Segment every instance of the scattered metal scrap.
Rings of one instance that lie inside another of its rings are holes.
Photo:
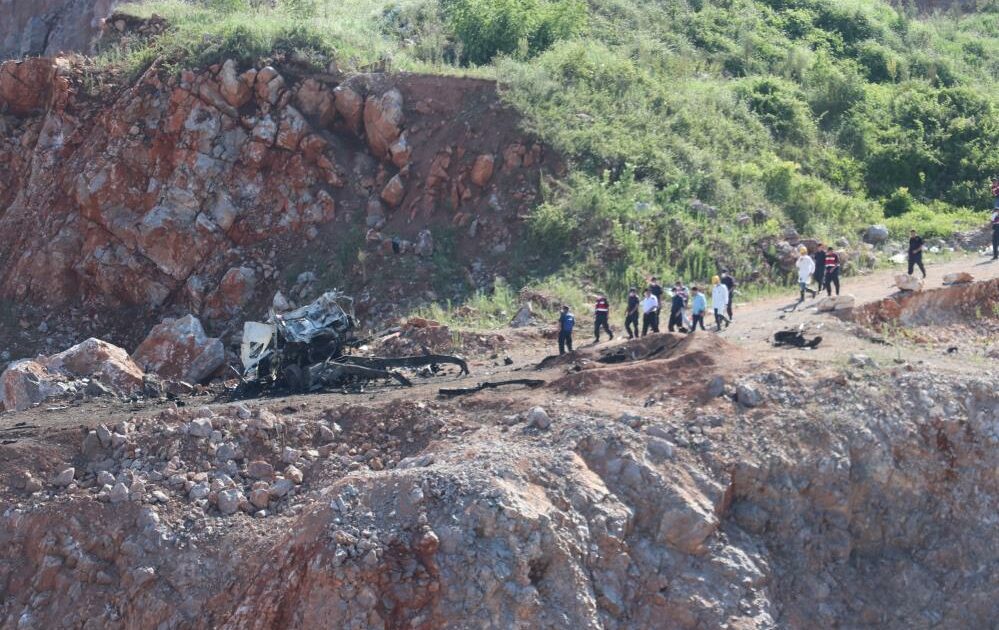
[[[428,355],[393,358],[350,355],[365,341],[354,336],[357,327],[352,298],[331,290],[304,307],[282,314],[271,313],[266,323],[245,322],[240,355],[244,370],[231,394],[237,398],[253,397],[271,388],[283,387],[295,392],[311,392],[338,385],[362,384],[374,380],[391,380],[408,387],[413,384],[404,374],[391,368],[428,368],[430,373],[437,373],[441,364],[457,365],[463,375],[468,373],[467,363],[460,357],[449,355]]]
[[[773,345],[777,347],[787,346],[791,347],[815,349],[822,341],[822,336],[816,336],[810,339],[806,338],[801,329],[787,329],[775,333]]]
[[[439,390],[439,395],[445,397],[452,397],[474,393],[487,389],[494,389],[502,386],[519,385],[523,385],[533,389],[545,385],[546,381],[539,379],[512,379],[508,380],[491,382],[482,382],[473,387],[463,388],[453,388],[449,389],[443,388]]]

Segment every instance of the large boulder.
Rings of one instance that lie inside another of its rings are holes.
[[[884,225],[870,225],[865,231],[863,235],[863,242],[874,245],[883,243],[887,241],[890,235],[888,228]]]
[[[403,98],[399,90],[393,89],[379,97],[369,96],[365,103],[364,110],[364,126],[367,139],[371,152],[379,158],[384,159],[390,156],[390,148],[399,138],[402,132],[403,112]]]
[[[98,380],[118,395],[130,395],[140,392],[143,387],[143,371],[129,356],[124,349],[102,340],[90,338],[60,353],[51,356],[43,363],[49,371],[54,371],[76,379],[90,378]]]
[[[224,364],[225,358],[225,349],[221,340],[207,336],[200,321],[191,314],[178,319],[166,319],[154,327],[132,355],[132,359],[139,365],[163,378],[194,383],[202,382]]]
[[[973,282],[974,278],[970,273],[964,272],[957,272],[953,273],[947,274],[943,277],[943,284],[946,285],[965,284]]]
[[[85,379],[99,382],[104,390],[120,396],[128,396],[142,392],[144,373],[129,357],[125,350],[107,342],[92,338],[52,356],[12,362],[0,376],[0,401],[6,410],[24,410],[36,404],[82,390]]]
[[[903,291],[920,291],[923,287],[923,281],[915,276],[908,274],[897,274],[895,277],[895,283],[898,288]]]
[[[840,295],[838,296],[828,296],[819,301],[815,308],[819,312],[827,312],[844,310],[853,308],[855,305],[855,297],[851,295]]]
[[[45,400],[63,395],[68,389],[65,380],[58,375],[48,372],[42,364],[34,360],[26,359],[11,363],[0,377],[0,406],[4,409],[10,411],[21,411]]]

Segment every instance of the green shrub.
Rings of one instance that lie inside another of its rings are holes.
[[[808,108],[798,88],[793,83],[772,77],[767,77],[750,80],[740,86],[740,94],[746,101],[750,110],[757,115],[778,141],[802,144],[809,144],[814,138],[816,132],[815,125]]]
[[[917,202],[905,187],[900,187],[889,196],[883,203],[885,217],[897,217],[913,210]]]
[[[466,62],[479,65],[488,63],[498,55],[534,56],[546,50],[556,41],[570,38],[580,33],[585,28],[587,16],[585,5],[579,0],[445,0],[444,11],[462,48],[462,59]]]

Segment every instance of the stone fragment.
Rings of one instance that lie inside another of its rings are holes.
[[[117,503],[128,500],[129,496],[129,488],[124,483],[118,482],[112,488],[109,495],[109,498],[112,503]]]
[[[898,288],[903,291],[920,291],[923,287],[923,281],[915,276],[908,274],[897,274],[895,277],[895,283]]]
[[[252,95],[252,80],[248,80],[250,75],[238,75],[235,62],[231,59],[225,61],[219,74],[220,84],[220,93],[228,104],[235,108],[239,108],[246,104],[250,99]]]
[[[542,430],[545,430],[549,428],[551,424],[551,420],[545,409],[539,406],[535,406],[527,413],[526,420],[527,427],[536,427]]]
[[[741,383],[737,385],[736,394],[737,402],[742,406],[751,408],[763,405],[764,397],[758,385],[750,383]]]
[[[863,237],[863,242],[874,245],[883,243],[887,241],[890,235],[888,228],[884,225],[870,225],[864,232]]]
[[[369,96],[365,102],[364,109],[364,126],[369,148],[374,155],[382,159],[389,157],[389,148],[400,138],[403,119],[403,97],[397,89],[391,89],[379,97]]]
[[[188,431],[189,435],[199,438],[206,438],[210,436],[213,429],[211,420],[204,418],[196,418],[188,424]]]
[[[957,272],[944,275],[943,280],[944,285],[964,284],[973,282],[974,278],[971,273],[963,272]]]
[[[397,207],[402,201],[405,195],[405,187],[400,176],[396,173],[389,181],[383,189],[380,196],[383,201],[391,207]]]
[[[851,309],[855,304],[855,297],[851,295],[841,295],[837,296],[828,296],[820,300],[816,306],[817,312],[827,312]]]
[[[348,129],[355,133],[360,134],[362,130],[364,111],[364,98],[349,86],[341,85],[334,89],[334,103],[336,110],[343,118]]]
[[[491,154],[483,154],[476,157],[473,164],[471,174],[471,179],[473,183],[480,187],[484,187],[491,179],[494,171],[495,157]]]
[[[236,489],[228,489],[218,493],[217,507],[223,515],[230,515],[235,513],[239,510],[240,504],[244,499],[243,493]]]
[[[52,484],[59,487],[64,487],[70,485],[75,480],[75,467],[70,467],[63,470],[53,477]]]
[[[262,460],[256,460],[251,462],[247,465],[246,474],[253,479],[269,479],[273,477],[274,469],[270,463]]]

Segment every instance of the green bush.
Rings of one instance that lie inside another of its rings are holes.
[[[815,125],[808,108],[798,88],[793,83],[772,77],[766,77],[750,80],[742,85],[739,91],[751,110],[757,115],[778,141],[805,144],[811,143],[816,133]]]
[[[585,28],[587,16],[585,4],[578,0],[446,0],[443,9],[462,48],[462,60],[468,63],[479,65],[488,63],[498,55],[516,55],[522,57],[530,57],[545,51],[556,41],[570,38],[580,33]]]
[[[883,205],[884,209],[884,213],[886,217],[897,217],[905,214],[913,210],[916,205],[916,201],[906,187],[900,187],[887,198],[885,200]]]

